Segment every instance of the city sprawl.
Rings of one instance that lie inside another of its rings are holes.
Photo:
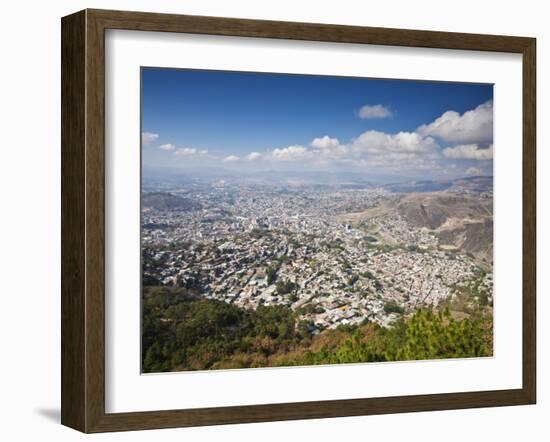
[[[459,183],[442,190],[430,192],[397,192],[389,186],[340,186],[233,182],[219,179],[210,181],[190,180],[183,184],[149,184],[142,194],[142,277],[144,285],[171,286],[193,289],[204,299],[214,299],[246,309],[256,309],[260,306],[284,305],[298,313],[299,322],[306,323],[311,335],[343,325],[358,325],[367,321],[388,328],[399,317],[424,308],[436,309],[451,302],[469,288],[475,287],[485,305],[492,304],[492,189],[472,189],[469,183]]]

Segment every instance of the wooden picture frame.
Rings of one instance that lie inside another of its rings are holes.
[[[302,23],[99,10],[86,10],[62,18],[62,407],[61,416],[62,424],[84,432],[97,432],[317,418],[530,404],[536,400],[536,126],[536,41],[532,38]],[[523,56],[523,190],[523,385],[520,389],[291,403],[109,414],[105,412],[105,191],[105,29],[152,31],[379,45],[518,53]]]

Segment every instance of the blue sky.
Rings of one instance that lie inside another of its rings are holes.
[[[414,176],[451,176],[492,174],[492,105],[493,85],[336,77],[171,69],[142,68],[142,156],[144,166],[163,166],[182,167],[214,166],[232,169],[289,169],[350,170],[368,173],[374,170]]]

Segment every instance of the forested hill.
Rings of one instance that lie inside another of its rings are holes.
[[[448,308],[436,313],[429,311],[418,311],[410,316],[402,318],[387,329],[366,321],[357,326],[343,326],[311,336],[307,321],[296,322],[300,313],[283,306],[261,306],[255,310],[247,310],[219,301],[202,299],[184,288],[146,287],[143,292],[142,365],[144,372],[150,372],[325,364],[340,363],[492,356],[492,315],[484,313],[483,308],[474,308],[460,320],[454,319]]]

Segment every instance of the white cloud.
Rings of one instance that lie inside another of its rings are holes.
[[[271,158],[282,161],[293,161],[302,160],[306,159],[312,155],[312,152],[307,149],[306,147],[298,145],[294,145],[283,148],[277,148],[271,151]]]
[[[414,132],[387,133],[374,130],[366,131],[348,143],[342,144],[338,138],[327,135],[314,138],[308,145],[295,144],[262,152],[252,152],[240,157],[231,154],[222,160],[226,162],[244,162],[248,161],[275,162],[282,164],[301,163],[313,166],[323,166],[346,167],[353,166],[369,170],[377,169],[390,171],[409,172],[421,174],[426,172],[442,174],[457,173],[459,169],[453,160],[491,160],[493,156],[493,146],[486,147],[489,143],[457,143],[449,141],[448,147],[442,150],[439,140],[478,139],[492,139],[492,102],[487,102],[461,115],[453,111],[446,112],[432,123],[421,126]],[[391,116],[391,111],[381,105],[365,106],[361,109],[363,118],[382,118]],[[482,174],[482,169],[470,167],[467,174]]]
[[[365,119],[376,119],[387,118],[392,116],[391,110],[387,107],[380,104],[374,105],[365,105],[360,108],[359,113],[360,118]]]
[[[308,147],[300,145],[293,145],[283,148],[277,148],[262,156],[262,160],[282,162],[306,162],[312,165],[316,164],[351,165],[367,168],[374,168],[378,167],[390,170],[422,170],[427,169],[434,170],[439,168],[438,161],[441,157],[439,145],[432,137],[425,137],[413,132],[400,132],[396,134],[390,134],[372,130],[363,133],[349,144],[340,144],[337,138],[326,136],[315,138]]]
[[[474,167],[470,167],[465,171],[466,175],[473,176],[477,176],[482,174],[482,170],[480,168]]]
[[[394,154],[409,154],[416,155],[436,152],[439,146],[432,137],[423,137],[417,133],[413,132],[400,132],[396,134],[389,134],[379,131],[371,130],[361,134],[351,145],[353,151],[360,153],[365,153],[371,156],[382,156]]]
[[[473,160],[489,160],[493,159],[493,147],[492,143],[488,148],[481,149],[477,144],[468,144],[464,145],[457,145],[459,146],[445,148],[443,151],[443,155],[448,158],[454,159]]]
[[[262,154],[258,152],[252,152],[246,156],[246,159],[250,161],[254,161],[260,159],[262,156]]]
[[[176,146],[174,144],[168,143],[167,144],[163,144],[159,146],[158,145],[159,149],[164,150],[170,151],[175,150]]]
[[[191,148],[183,147],[184,148],[179,148],[175,150],[174,154],[180,156],[192,156],[197,154],[197,150],[195,148]]]
[[[321,149],[326,149],[338,147],[340,144],[339,140],[336,138],[332,138],[326,135],[325,136],[313,139],[310,146]]]
[[[152,143],[158,139],[160,134],[148,132],[142,132],[142,144],[144,145],[148,145]]]
[[[488,101],[461,115],[455,111],[447,111],[430,124],[420,126],[416,131],[423,136],[433,136],[449,143],[472,144],[485,144],[492,143],[493,137],[493,105],[492,101]]]
[[[349,149],[352,157],[357,158],[365,167],[380,168],[391,170],[434,170],[439,168],[438,159],[440,158],[439,145],[432,137],[424,137],[414,132],[401,132],[393,134],[372,130],[363,133],[355,140],[351,144]]]
[[[338,162],[346,161],[346,158],[349,154],[349,148],[347,145],[341,144],[339,140],[325,135],[325,136],[313,139],[310,145],[314,150],[310,152],[312,157],[317,160],[324,163],[335,161],[340,161]]]
[[[183,147],[173,149],[173,155],[180,157],[184,157],[188,159],[204,159],[211,158],[207,150],[199,150],[195,148]]]
[[[439,144],[431,137],[424,137],[414,132],[400,132],[396,134],[389,134],[378,131],[372,130],[363,133],[349,144],[341,144],[338,139],[327,136],[316,138],[310,143],[310,147],[299,145],[292,145],[287,147],[274,149],[260,157],[265,161],[288,162],[305,162],[312,164],[354,165],[360,167],[383,167],[389,169],[433,169],[437,167],[437,160],[441,158]]]

